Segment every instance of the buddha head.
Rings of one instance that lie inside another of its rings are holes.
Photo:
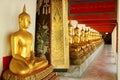
[[[75,35],[79,35],[80,31],[78,27],[77,26],[74,30]]]
[[[85,35],[85,31],[82,27],[81,34],[83,37]]]
[[[26,13],[26,8],[24,4],[23,12],[19,15],[19,21],[20,29],[27,29],[30,25],[30,17],[28,13]]]
[[[72,33],[73,31],[73,26],[71,24],[71,20],[70,20],[68,25],[69,33]]]

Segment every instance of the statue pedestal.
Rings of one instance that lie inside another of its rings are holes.
[[[57,77],[56,73],[53,72],[53,66],[48,66],[45,68],[43,68],[35,71],[29,74],[22,75],[18,75],[13,73],[9,70],[6,70],[3,74],[3,76],[4,80],[56,80],[52,78],[56,78]]]

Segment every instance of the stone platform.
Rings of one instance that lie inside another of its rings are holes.
[[[6,70],[3,74],[3,79],[6,80],[55,80],[57,79],[53,79],[51,78],[56,78],[57,76],[57,74],[53,72],[53,66],[49,65],[51,66],[48,66],[44,68],[37,70],[29,74],[23,75],[18,75],[13,73],[9,70]]]
[[[60,77],[61,76],[67,77],[80,78],[82,74],[86,71],[88,67],[94,60],[96,56],[98,56],[101,51],[102,51],[104,44],[100,44],[102,45],[97,49],[95,49],[97,50],[93,52],[81,65],[70,65],[70,67],[67,72],[58,72],[58,76]]]
[[[51,73],[41,80],[59,80],[57,76],[57,73],[53,72]]]

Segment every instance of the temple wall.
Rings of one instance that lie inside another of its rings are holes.
[[[58,75],[62,76],[60,75],[64,76],[63,75],[66,77],[71,77],[78,78],[79,77],[80,78],[91,64],[98,55],[100,54],[104,47],[104,43],[103,43],[89,56],[82,64],[78,65],[70,65],[70,68],[66,71],[68,72],[58,73]]]
[[[35,23],[36,7],[36,0],[1,0],[0,3],[0,35],[1,33],[0,38],[0,75],[3,69],[3,63],[2,58],[6,56],[9,56],[10,54],[9,39],[9,35],[14,32],[18,30],[19,26],[18,21],[18,15],[22,12],[24,4],[26,5],[27,11],[31,17],[31,24],[29,29],[27,30],[33,34],[34,37],[35,35]]]

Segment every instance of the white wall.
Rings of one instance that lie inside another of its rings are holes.
[[[112,33],[112,51],[116,53],[116,27],[115,27]]]
[[[0,0],[0,75],[2,71],[2,60],[3,56],[7,56],[10,55],[9,50],[10,52],[9,44],[8,35],[12,33],[13,32],[17,31],[19,29],[18,20],[18,15],[22,12],[24,4],[26,5],[27,12],[28,12],[31,17],[31,24],[29,29],[28,29],[33,35],[34,37],[35,29],[35,23],[36,7],[36,0]]]
[[[117,69],[118,73],[118,76],[117,74],[118,78],[117,80],[120,80],[120,0],[118,0],[117,4],[118,2],[117,6],[118,4],[117,8],[118,14],[117,12],[117,17],[118,21],[117,19],[118,25],[118,68],[117,66],[118,70]]]

